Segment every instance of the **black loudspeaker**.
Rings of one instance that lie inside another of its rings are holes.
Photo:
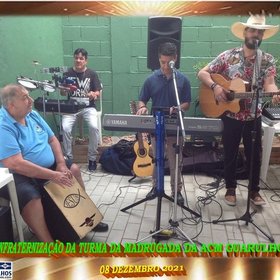
[[[0,231],[0,240],[1,242],[6,241],[12,242],[14,241],[13,234],[12,222],[11,213],[11,209],[8,205],[8,207],[4,206],[0,206],[0,226],[1,224]]]
[[[175,44],[177,48],[177,60],[175,65],[176,69],[180,67],[180,61],[181,41],[182,21],[182,17],[150,17],[148,20],[148,36],[147,59],[147,67],[152,70],[160,68],[158,57],[158,48],[162,43],[167,42],[171,42]]]

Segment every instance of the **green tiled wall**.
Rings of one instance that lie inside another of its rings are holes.
[[[40,67],[69,66],[73,63],[73,51],[79,47],[85,47],[89,53],[89,66],[98,72],[104,85],[103,106],[104,113],[129,113],[129,101],[137,99],[144,80],[151,72],[147,67],[147,59],[148,17],[94,16],[69,16],[65,17],[59,16],[48,17],[42,16],[0,17],[0,33],[1,39],[0,44],[1,50],[0,55],[1,71],[0,80],[1,86],[9,82],[14,82],[18,75],[41,79],[51,79],[50,76],[40,73]],[[246,21],[247,17],[229,16],[183,16],[182,21],[181,60],[180,69],[191,79],[193,104],[187,115],[193,116],[195,111],[200,116],[199,110],[195,110],[194,102],[198,94],[199,82],[196,77],[197,65],[206,63],[218,54],[226,49],[240,45],[241,41],[233,36],[230,30],[231,24],[237,21]],[[279,51],[280,43],[280,32],[277,35],[262,43],[262,49],[271,53],[276,57],[280,57]],[[267,18],[267,24],[279,24],[280,17]],[[32,60],[38,60],[41,64],[37,66],[32,65]],[[33,93],[35,97],[42,93],[36,89]]]

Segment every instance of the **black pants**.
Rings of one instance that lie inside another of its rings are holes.
[[[224,149],[224,174],[225,178],[226,188],[236,188],[237,183],[236,180],[237,159],[240,143],[242,138],[247,165],[248,170],[250,170],[251,159],[252,145],[252,133],[251,133],[254,128],[254,121],[240,121],[223,116],[222,118],[224,126],[223,135],[222,137]],[[259,191],[260,169],[261,165],[262,145],[261,138],[262,134],[261,125],[261,117],[258,117],[256,125],[256,133],[254,155],[253,167],[252,182],[252,191]]]

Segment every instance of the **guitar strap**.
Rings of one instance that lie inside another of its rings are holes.
[[[257,49],[256,58],[254,65],[252,82],[251,87],[251,91],[254,92],[258,87],[258,83],[260,76],[261,65],[262,57],[262,51],[259,49]],[[251,115],[254,116],[256,103],[256,96],[254,95],[252,100],[251,109]],[[258,106],[260,110],[261,107],[262,100],[261,98],[261,94],[260,94],[258,102]]]

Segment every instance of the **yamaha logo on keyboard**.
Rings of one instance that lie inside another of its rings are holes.
[[[111,124],[116,125],[127,125],[127,121],[123,120],[111,120]]]

